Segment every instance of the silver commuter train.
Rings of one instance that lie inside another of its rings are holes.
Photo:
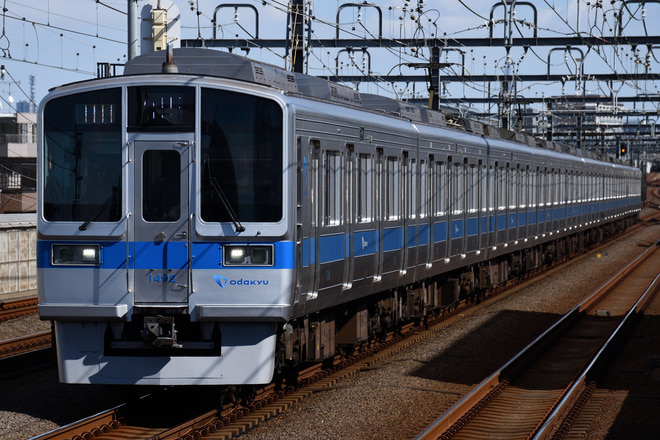
[[[227,53],[205,49],[177,49],[169,62],[161,51],[127,62],[124,75],[65,85],[51,91],[39,108],[38,284],[41,319],[54,321],[60,380],[69,383],[164,385],[226,385],[267,383],[282,366],[331,358],[342,347],[367,341],[404,319],[422,319],[429,311],[517,276],[634,220],[640,209],[640,171],[620,164],[502,139],[502,131],[490,129],[489,136],[447,126],[442,114],[377,96],[363,95],[339,85],[282,70]]]

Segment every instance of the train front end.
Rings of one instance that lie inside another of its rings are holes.
[[[38,282],[41,319],[54,321],[60,380],[67,383],[166,385],[216,385],[268,383],[273,376],[277,330],[289,317],[294,263],[291,227],[286,214],[291,203],[284,188],[290,178],[286,148],[285,107],[277,94],[257,85],[200,76],[158,74],[108,78],[61,87],[50,94],[40,106],[38,249]]]

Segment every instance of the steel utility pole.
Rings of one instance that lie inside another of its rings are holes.
[[[138,27],[137,0],[127,0],[127,11],[128,45],[128,51],[127,55],[129,60],[131,60],[137,56],[138,52]]]
[[[291,29],[291,40],[286,44],[290,44],[291,68],[292,72],[303,72],[305,52],[304,24],[305,20],[304,0],[292,0],[291,5],[290,16],[289,21]]]

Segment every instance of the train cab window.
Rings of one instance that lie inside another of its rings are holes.
[[[128,88],[128,131],[165,131],[188,132],[194,130],[195,116],[195,89],[191,87],[169,86],[140,86]]]
[[[43,176],[44,180],[43,205],[44,218],[49,221],[114,222],[121,220],[122,192],[122,130],[121,89],[114,88],[65,96],[46,102],[43,113]]]
[[[241,222],[278,222],[283,216],[283,111],[275,101],[256,96],[215,89],[202,88],[201,97],[201,142],[200,153],[202,162],[200,179],[201,219],[207,222],[233,222],[232,217]]]

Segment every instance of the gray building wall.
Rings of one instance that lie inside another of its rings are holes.
[[[10,214],[0,215],[0,294],[29,291],[37,289],[36,264],[36,214]]]

